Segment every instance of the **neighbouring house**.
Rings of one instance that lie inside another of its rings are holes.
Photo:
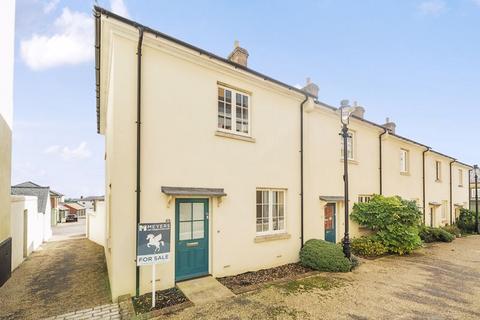
[[[80,204],[85,208],[86,212],[86,213],[93,212],[94,210],[94,204],[96,200],[103,200],[104,197],[102,196],[89,196],[85,197],[81,196],[80,198],[70,199],[69,198],[69,202],[76,202]]]
[[[66,222],[66,218],[69,213],[69,208],[64,205],[63,203],[59,203],[58,206],[58,223],[64,223]]]
[[[137,285],[142,293],[150,291],[151,267],[137,269],[135,262],[137,223],[171,221],[171,261],[155,267],[160,278],[159,289],[173,287],[176,282],[204,275],[222,277],[298,261],[300,249],[305,241],[314,238],[340,243],[344,229],[343,210],[343,160],[346,156],[350,164],[350,208],[357,202],[369,201],[373,194],[398,195],[417,202],[427,225],[444,225],[454,221],[454,207],[468,207],[467,174],[470,166],[396,133],[396,124],[389,120],[379,125],[365,119],[365,110],[359,106],[349,125],[351,135],[344,155],[340,133],[341,126],[337,109],[318,100],[319,87],[309,80],[301,90],[253,70],[247,66],[249,53],[237,43],[228,58],[223,58],[95,6],[96,43],[97,129],[105,137],[105,215],[100,223],[105,225],[105,251],[113,300],[126,293],[135,294]],[[352,221],[351,236],[360,236],[363,231]]]
[[[66,202],[61,204],[68,209],[69,211],[69,214],[73,214],[77,216],[77,218],[85,218],[86,214],[86,209],[80,204],[76,202]]]
[[[479,203],[478,206],[479,212],[480,210],[480,177],[478,177],[477,186],[475,183],[475,177],[472,170],[470,177],[470,185],[469,190],[470,188],[470,194],[469,209],[473,211],[477,210],[476,209],[476,196],[478,192]],[[478,188],[477,192],[476,188]]]
[[[64,195],[58,192],[51,190],[50,191],[51,210],[52,220],[52,226],[57,224],[61,222],[60,210],[59,205],[60,207],[60,203],[64,201]]]
[[[47,241],[52,235],[52,225],[56,225],[55,224],[52,219],[51,209],[50,190],[49,186],[42,186],[37,184],[30,181],[18,184],[11,187],[11,194],[14,195],[29,196],[33,196],[37,197],[37,209],[39,213],[43,214],[44,218],[42,219],[43,227],[43,241]]]
[[[11,169],[12,147],[13,109],[14,59],[15,14],[15,0],[2,0],[0,14],[0,76],[0,287],[10,278],[12,266],[12,233],[10,229],[11,212],[10,203]]]

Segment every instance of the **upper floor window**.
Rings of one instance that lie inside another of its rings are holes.
[[[435,174],[436,181],[441,181],[441,163],[440,161],[436,161],[435,164],[435,173],[436,175]]]
[[[349,136],[347,139],[347,159],[350,160],[354,160],[354,145],[355,133],[351,131],[349,131]],[[344,157],[344,139],[345,138],[341,137],[341,154],[342,160]]]
[[[256,230],[257,234],[266,234],[284,232],[286,228],[285,223],[285,190],[267,189],[257,189],[256,194]]]
[[[358,198],[358,202],[361,203],[367,203],[371,201],[372,195],[359,195]]]
[[[404,149],[400,149],[400,172],[403,173],[408,173],[409,169],[409,151]]]
[[[463,187],[463,183],[464,177],[463,171],[462,169],[458,169],[458,173],[459,187]]]
[[[250,97],[244,93],[233,90],[228,88],[218,87],[218,128],[222,130],[229,131],[233,133],[246,135],[250,134]]]

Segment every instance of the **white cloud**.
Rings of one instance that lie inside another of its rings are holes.
[[[123,0],[111,0],[110,3],[111,10],[115,13],[121,16],[128,18],[129,16],[128,10]]]
[[[94,54],[93,45],[93,24],[92,17],[84,13],[72,11],[68,8],[64,8],[61,15],[55,21],[53,26],[57,29],[57,33],[50,35],[45,35],[33,34],[30,39],[21,41],[21,55],[26,64],[33,70],[40,70],[65,65],[72,65],[82,63],[93,59]]]
[[[50,154],[57,155],[61,156],[64,160],[72,160],[85,159],[91,157],[91,151],[87,147],[87,142],[81,142],[77,147],[71,148],[67,146],[62,147],[58,145],[54,145],[47,147],[44,151],[45,154]]]
[[[423,14],[428,15],[439,15],[447,10],[447,6],[444,0],[427,0],[429,1],[424,1],[418,6],[418,10]]]
[[[46,15],[47,14],[53,11],[57,6],[60,0],[51,0],[49,1],[48,1],[44,4],[43,11]]]

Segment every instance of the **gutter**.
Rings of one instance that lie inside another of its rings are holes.
[[[301,242],[301,249],[304,245],[304,104],[308,101],[309,97],[308,95],[305,95],[305,99],[300,105],[300,192],[301,210],[300,215],[301,213],[301,234],[300,238]]]
[[[382,137],[389,132],[388,131],[385,127],[384,129],[384,132],[379,135],[379,187],[380,195],[383,195],[383,172],[382,157]]]
[[[141,82],[142,60],[142,49],[144,30],[142,27],[138,27],[139,34],[137,52],[137,119],[136,123],[137,127],[137,139],[136,162],[136,218],[135,233],[137,236],[137,227],[140,222],[141,196],[141,153]],[[136,266],[136,296],[139,297],[139,282],[140,270],[139,266]],[[136,241],[138,245],[138,237]]]
[[[426,172],[425,157],[426,153],[430,151],[432,149],[429,147],[427,147],[427,149],[423,151],[422,155],[423,165],[423,175],[422,179],[423,187],[423,223],[425,226],[426,222]]]
[[[457,161],[455,160],[454,160],[449,163],[450,179],[449,184],[450,190],[450,225],[454,224],[453,223],[453,191],[452,172],[452,165]]]

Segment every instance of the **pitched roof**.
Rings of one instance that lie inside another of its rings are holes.
[[[54,196],[59,197],[64,196],[64,195],[60,193],[53,190],[50,190],[50,193]]]
[[[333,110],[337,110],[337,108],[317,100],[319,98],[303,90],[287,84],[281,81],[275,79],[242,65],[236,63],[193,45],[151,28],[129,19],[123,17],[103,8],[98,6],[94,6],[95,28],[95,59],[96,93],[97,132],[100,133],[100,74],[101,28],[100,20],[102,15],[124,23],[133,27],[141,29],[156,36],[167,40],[184,47],[195,51],[201,54],[217,61],[222,62],[261,78],[267,81],[271,82],[295,92],[314,98],[317,104]],[[439,152],[421,143],[393,133],[390,134],[407,142],[412,143],[427,148],[429,151],[453,160],[457,159]],[[352,116],[356,119],[384,129],[385,127],[360,117]],[[456,161],[464,166],[471,167],[470,165]]]
[[[45,213],[47,205],[49,198],[49,187],[44,187],[34,183],[30,181],[18,184],[11,187],[11,195],[17,195],[36,196],[38,200],[37,202],[38,206],[38,212]]]
[[[67,203],[63,203],[64,206],[72,208],[76,210],[82,210],[86,208],[81,205],[75,202],[69,202]]]

